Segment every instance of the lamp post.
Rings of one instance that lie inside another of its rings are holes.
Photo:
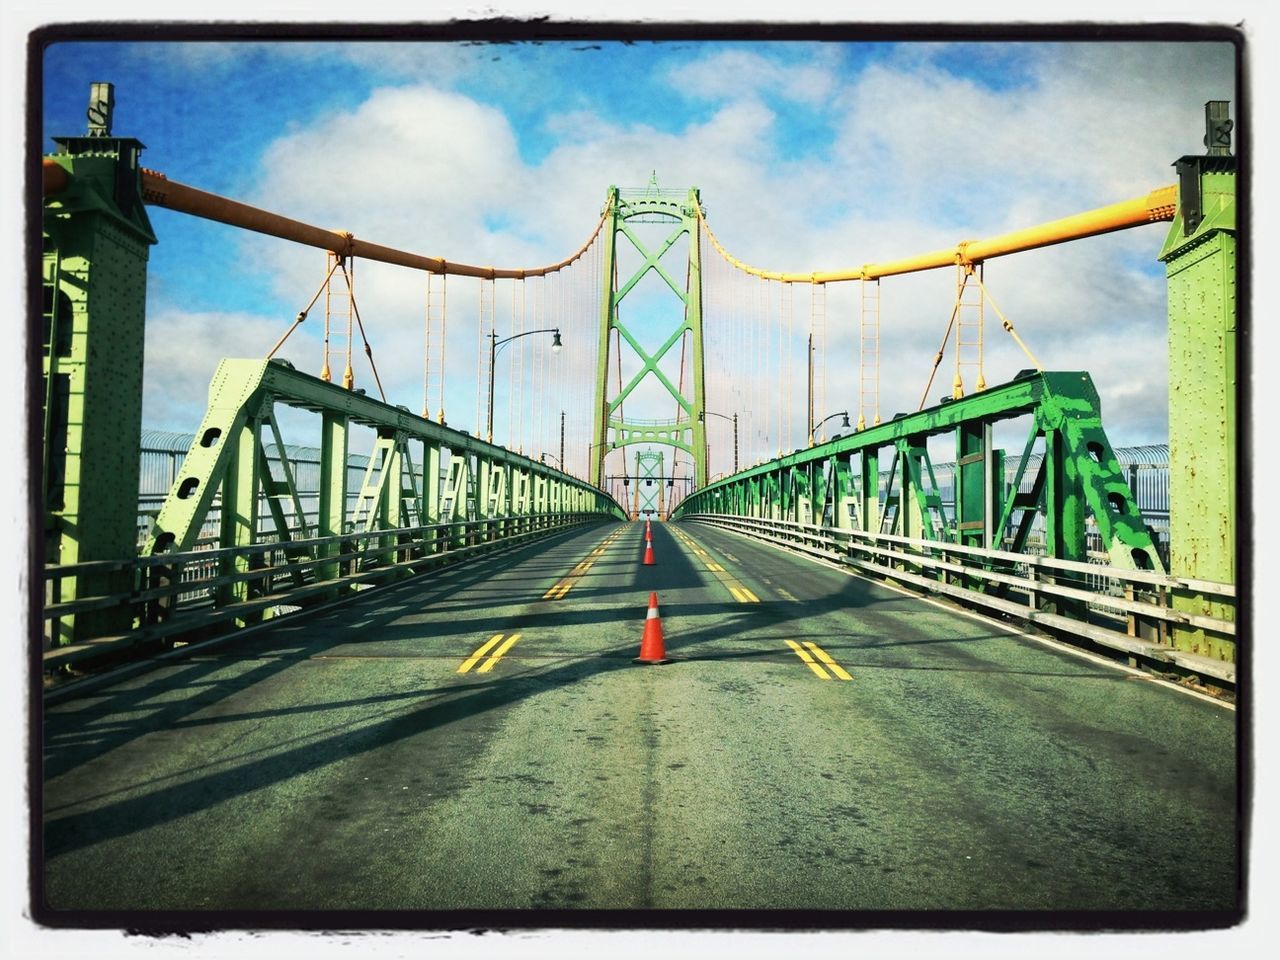
[[[541,462],[545,463],[545,459],[549,456],[556,460],[557,465],[562,472],[564,472],[564,465],[562,459],[553,454],[543,452],[540,456]]]
[[[494,385],[494,376],[497,351],[499,347],[522,337],[540,333],[554,333],[552,351],[558,353],[562,346],[560,330],[556,327],[527,331],[499,340],[496,329],[490,332],[491,343],[489,373],[487,439],[489,443],[493,443]]]
[[[843,411],[832,414],[812,426],[809,434],[808,443],[809,448],[815,446],[814,435],[822,425],[838,416],[844,418],[840,426],[844,429],[849,429],[851,425],[847,411]]]
[[[705,415],[716,416],[729,421],[733,422],[734,448],[734,473],[738,472],[739,466],[738,418],[738,414],[736,412],[731,416],[713,412],[708,410],[704,410],[699,413],[698,422],[705,422]]]

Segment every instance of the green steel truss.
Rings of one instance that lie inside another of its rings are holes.
[[[478,542],[500,541],[506,533],[568,514],[597,514],[625,520],[624,510],[607,494],[554,468],[389,405],[297,371],[282,360],[223,359],[211,383],[206,415],[157,520],[143,556],[186,552],[193,547],[212,511],[218,514],[220,548],[236,548],[276,541],[289,560],[311,560],[319,580],[338,577],[339,554],[352,548],[335,538],[349,536],[385,548],[388,561],[404,562],[405,529],[442,524],[437,542],[416,547],[421,555]],[[275,414],[280,406],[300,408],[320,414],[321,481],[315,522],[307,520]],[[354,424],[372,428],[377,436],[353,507],[348,511],[347,467],[350,429]],[[225,605],[251,599],[252,579],[232,579],[217,600]],[[224,575],[242,573],[261,555],[224,550]],[[414,470],[412,446],[421,448],[422,472]],[[273,476],[267,450],[269,441],[280,464]],[[311,537],[323,541],[318,545],[297,545]],[[264,502],[269,516],[259,516]]]
[[[604,279],[600,315],[600,352],[596,378],[591,479],[598,486],[602,481],[606,451],[640,443],[668,445],[687,452],[693,460],[697,485],[707,482],[705,427],[702,421],[704,394],[700,244],[697,213],[700,198],[697,189],[692,187],[684,198],[663,194],[631,200],[622,197],[617,187],[609,187],[604,234]],[[657,273],[681,304],[681,320],[655,352],[649,353],[620,319],[619,304],[650,270]],[[657,379],[680,408],[678,416],[670,421],[627,421],[620,412],[625,399],[649,376]],[[642,368],[611,397],[607,377],[614,330],[641,361]],[[692,381],[683,392],[659,367],[659,363],[688,333],[692,340]],[[629,224],[630,220],[674,222],[674,228],[659,247],[650,251]],[[618,235],[624,236],[644,258],[642,266],[620,284],[616,274]],[[662,264],[660,259],[683,238],[687,238],[688,254],[685,282],[680,284]]]
[[[872,428],[765,463],[692,492],[673,513],[674,518],[710,513],[757,517],[1016,551],[1026,550],[1037,514],[1043,520],[1044,554],[1058,559],[1087,560],[1087,517],[1092,514],[1095,530],[1112,564],[1127,569],[1163,570],[1163,564],[1102,427],[1098,398],[1088,374],[1081,372],[1029,373],[975,395],[895,419]],[[956,441],[955,510],[946,516],[926,444],[930,437],[952,434]],[[1029,415],[1031,424],[1012,485],[1004,484],[1004,452],[992,445],[992,427],[996,422]],[[1038,447],[1043,452],[1032,477],[1027,473]],[[1030,482],[1030,492],[1019,492],[1025,478]]]
[[[664,519],[664,497],[666,478],[664,467],[664,453],[660,450],[636,450],[634,479],[636,483],[633,493],[633,517],[638,518],[650,512],[659,519]]]

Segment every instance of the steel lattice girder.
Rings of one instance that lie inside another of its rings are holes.
[[[931,538],[952,537],[967,543],[978,529],[998,541],[1015,508],[1044,510],[1048,555],[1068,559],[1086,558],[1085,516],[1090,511],[1112,565],[1129,569],[1160,569],[1163,565],[1129,486],[1103,430],[1098,397],[1087,372],[1028,372],[1005,384],[994,386],[979,394],[899,417],[881,425],[761,464],[693,492],[675,511],[675,517],[714,512],[818,523],[830,512],[832,526],[876,532],[881,530],[879,479],[880,450],[893,449],[897,496],[885,502],[897,533]],[[1009,497],[993,467],[1003,459],[989,441],[991,423],[1027,415],[1033,420],[1019,475],[1025,467],[1035,441],[1043,439],[1046,453],[1037,477],[1035,497]],[[941,529],[939,505],[925,446],[928,437],[957,432],[959,459],[983,467],[974,479],[962,472],[958,477],[959,523]],[[827,496],[837,501],[828,512]]]
[[[259,493],[296,498],[288,473],[283,481],[272,480],[267,472],[260,428],[271,423],[276,403],[319,412],[322,420],[322,477],[318,532],[322,537],[349,533],[352,519],[345,515],[348,432],[352,423],[372,427],[378,434],[381,470],[365,491],[371,531],[466,519],[492,519],[499,535],[504,515],[538,516],[561,512],[596,512],[624,519],[624,510],[607,494],[554,468],[415,415],[406,408],[392,406],[300,372],[280,360],[223,359],[211,383],[208,410],[171,491],[159,513],[145,555],[186,551],[193,545],[218,490],[222,491],[222,545],[233,546],[253,542]],[[411,477],[404,476],[410,439],[424,442],[423,503]],[[449,454],[450,478],[441,488],[439,469],[443,452]],[[281,541],[291,539],[282,514],[274,518]]]

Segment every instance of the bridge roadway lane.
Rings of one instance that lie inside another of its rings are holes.
[[[1233,908],[1236,878],[1235,713],[1221,706],[1007,633],[975,619],[700,524],[653,525],[657,566],[642,567],[643,524],[606,524],[371,594],[343,607],[279,625],[48,709],[45,729],[46,893],[53,908],[130,910],[644,908],[1183,910]],[[635,666],[649,590],[658,591],[670,665]],[[602,543],[607,544],[559,600],[541,599]],[[800,647],[827,680],[786,641],[816,643]],[[500,635],[465,673],[459,668]]]

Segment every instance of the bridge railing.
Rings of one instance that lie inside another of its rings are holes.
[[[1065,560],[922,539],[780,520],[710,513],[687,516],[687,520],[709,524],[853,568],[861,572],[955,598],[1058,631],[1066,631],[1107,647],[1234,684],[1236,664],[1172,648],[1160,642],[1173,624],[1194,627],[1234,641],[1235,622],[1174,609],[1171,602],[1179,593],[1211,597],[1215,602],[1234,607],[1236,592],[1234,585],[1172,577],[1155,571],[1124,569],[1097,563]]]
[[[562,471],[396,407],[299,372],[281,361],[226,359],[215,372],[206,413],[138,555],[52,566],[45,570],[45,666],[50,669],[135,647],[193,640],[231,630],[474,555],[594,521],[626,516],[621,506],[606,493]],[[291,429],[320,428],[313,492],[301,483],[298,465],[312,448],[283,442],[280,415],[291,416]],[[353,478],[348,450],[353,430],[371,431],[373,447],[359,480]],[[313,416],[290,415],[286,408]]]
[[[1234,586],[1167,577],[1166,561],[1131,484],[1133,472],[1120,463],[1104,432],[1097,393],[1085,372],[1022,371],[1015,379],[760,464],[695,490],[673,512],[674,519],[737,518],[737,529],[795,542],[799,548],[852,556],[882,573],[886,562],[899,582],[959,596],[1132,654],[1223,680],[1235,677]],[[952,444],[956,454],[948,475],[940,474],[931,455]],[[1021,449],[996,442],[997,431],[1012,439],[1027,430]],[[1096,623],[1094,619],[1121,616],[1121,623]],[[808,543],[809,535],[839,539]],[[1012,593],[1034,602],[1010,600]]]
[[[506,516],[278,542],[269,542],[140,557],[133,561],[81,563],[47,567],[44,572],[46,598],[43,616],[56,635],[57,621],[91,611],[124,610],[134,627],[122,633],[47,650],[43,656],[46,669],[129,648],[160,647],[175,639],[201,639],[232,623],[246,624],[276,617],[407,575],[464,560],[478,553],[517,545],[531,539],[601,521],[598,512],[572,514]],[[125,573],[132,584],[131,589],[59,602],[60,584],[69,579],[104,573]]]

